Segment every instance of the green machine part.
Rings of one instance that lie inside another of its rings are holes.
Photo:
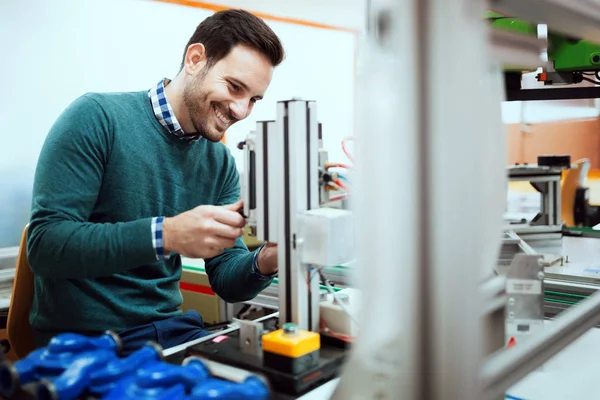
[[[600,46],[585,40],[580,40],[549,32],[549,59],[554,62],[554,67],[556,71],[583,71],[600,70]]]
[[[537,36],[537,25],[517,18],[506,16],[491,11],[486,13],[486,18],[490,23],[493,28],[506,30],[521,34],[533,36]]]
[[[555,71],[589,71],[600,70],[600,46],[591,42],[568,37],[564,35],[554,32],[550,29],[548,33],[549,46],[548,53],[548,57],[554,64]],[[494,29],[501,29],[524,35],[537,36],[537,24],[526,21],[521,19],[503,15],[491,11],[486,13],[486,18]],[[505,66],[506,70],[520,69],[513,66]]]

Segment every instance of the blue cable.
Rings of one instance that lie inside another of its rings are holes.
[[[350,185],[351,183],[349,179],[343,175],[338,173],[338,177],[343,180],[349,183]]]
[[[526,400],[518,397],[517,397],[507,394],[505,394],[505,400]]]

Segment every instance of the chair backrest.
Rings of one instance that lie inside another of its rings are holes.
[[[12,290],[12,294],[7,321],[7,334],[10,345],[18,359],[25,357],[35,348],[32,330],[29,321],[29,314],[34,295],[34,276],[30,268],[27,257],[27,225],[22,234],[17,260],[16,270]]]
[[[575,226],[574,211],[575,200],[577,188],[585,185],[586,180],[590,165],[590,160],[585,158],[575,161],[573,168],[569,169],[565,172],[563,180],[561,184],[561,214],[563,223],[567,226]]]

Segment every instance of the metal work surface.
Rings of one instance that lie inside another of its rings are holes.
[[[532,400],[593,399],[598,392],[597,383],[597,361],[600,357],[600,330],[592,329],[584,334],[549,360],[541,367],[530,374],[507,391],[507,393],[518,398]],[[554,322],[546,321],[546,325],[550,326]]]
[[[533,241],[529,243],[536,251],[542,254],[546,254],[559,255],[563,257],[563,264],[545,268],[545,275],[547,279],[551,279],[597,285],[600,284],[600,240],[594,238],[576,237],[565,236],[559,241],[543,241],[537,242]]]

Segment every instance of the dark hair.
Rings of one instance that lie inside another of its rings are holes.
[[[202,21],[197,27],[185,48],[180,69],[184,67],[186,53],[189,46],[196,43],[202,43],[205,48],[208,67],[212,66],[228,55],[232,48],[238,45],[245,45],[261,52],[268,58],[274,67],[280,64],[284,57],[284,49],[278,37],[268,25],[260,18],[246,11],[238,9],[229,9],[216,13]]]

